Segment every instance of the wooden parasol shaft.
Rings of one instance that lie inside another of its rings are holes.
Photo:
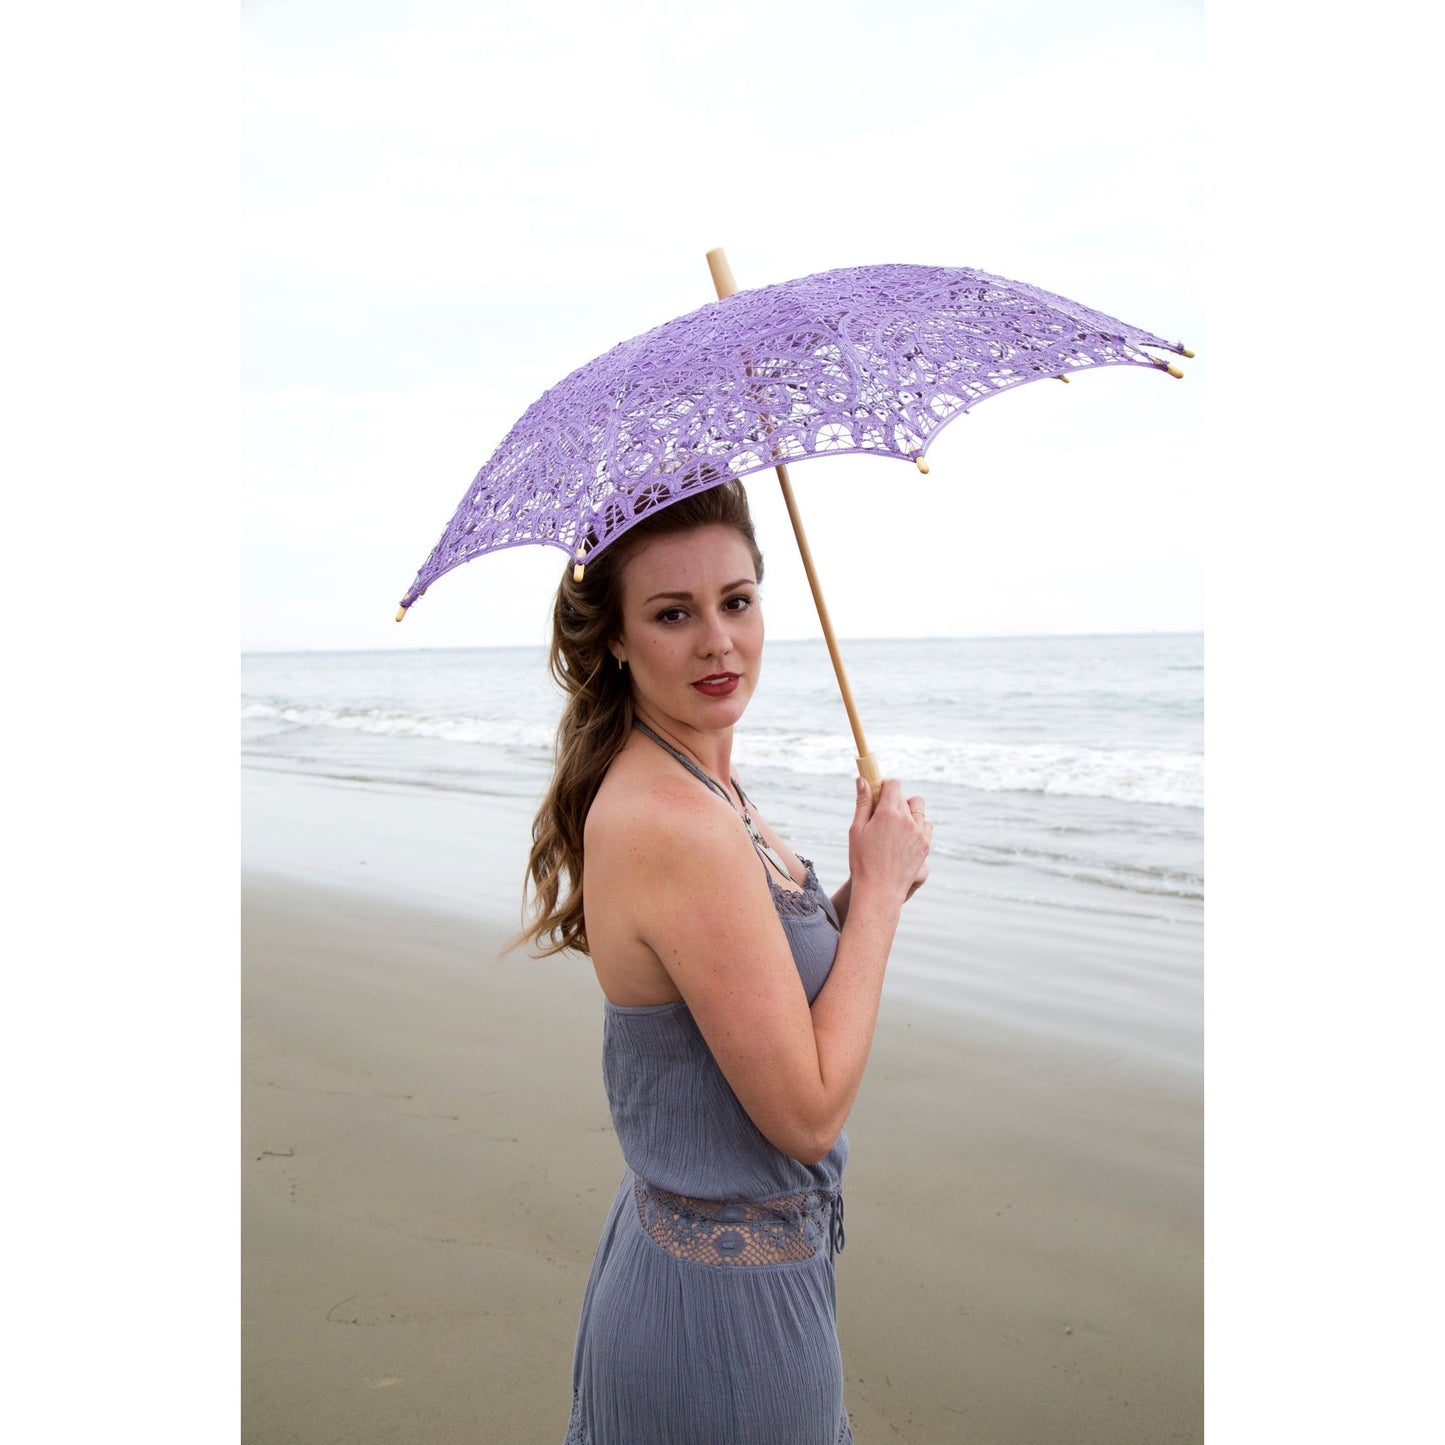
[[[868,784],[875,800],[881,791],[882,777],[877,760],[868,747],[801,519],[786,466],[779,464],[776,470],[807,578],[813,597],[857,750],[857,765],[859,773]],[[708,252],[706,257],[718,297],[722,299],[738,290],[723,249],[718,248]]]

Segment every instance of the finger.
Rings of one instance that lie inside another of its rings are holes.
[[[883,781],[878,800],[878,807],[886,806],[896,809],[902,805],[901,786],[897,779],[888,778]]]
[[[856,779],[855,825],[866,821],[873,814],[874,802],[870,787],[861,776]]]

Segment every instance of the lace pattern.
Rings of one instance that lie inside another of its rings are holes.
[[[715,1265],[763,1266],[811,1260],[826,1243],[832,1255],[843,1248],[841,1194],[814,1190],[761,1202],[704,1200],[675,1194],[639,1179],[634,1182],[634,1197],[641,1226],[660,1247],[680,1259]]]
[[[654,510],[732,478],[817,456],[858,451],[913,462],[940,428],[985,398],[1040,379],[1119,365],[1166,368],[1146,347],[1184,354],[1183,346],[1047,291],[970,268],[882,265],[844,268],[735,294],[621,344],[561,381],[530,407],[480,470],[402,602],[406,608],[439,576],[487,551],[529,543],[551,544],[575,556],[594,553]],[[891,489],[879,491],[878,508],[911,505]]]
[[[806,870],[805,884],[801,890],[787,888],[777,883],[769,876],[768,881],[776,909],[780,916],[791,917],[808,917],[822,910],[832,922],[832,915],[825,906],[825,894],[817,877],[813,862],[799,854],[798,858]]]
[[[569,1419],[567,1431],[564,1441],[564,1445],[589,1445],[589,1437],[582,1420],[581,1400],[578,1393],[574,1390],[572,1407]]]

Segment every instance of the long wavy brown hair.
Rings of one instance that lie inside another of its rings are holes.
[[[622,578],[628,559],[649,539],[711,525],[730,526],[742,536],[752,555],[759,583],[764,569],[742,483],[733,479],[674,503],[637,522],[585,566],[582,582],[575,582],[569,562],[554,603],[549,668],[566,699],[556,738],[553,780],[534,821],[527,877],[527,923],[517,941],[528,943],[539,958],[569,949],[588,954],[583,901],[583,835],[587,815],[605,775],[628,738],[634,719],[630,671],[619,667],[608,646],[622,631]]]

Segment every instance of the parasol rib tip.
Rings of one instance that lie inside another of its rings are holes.
[[[581,563],[576,563],[573,568],[572,577],[574,584],[580,584],[583,580],[585,572],[585,564]]]
[[[919,472],[926,475],[930,472],[930,466],[926,459],[921,455],[915,458],[915,464]]]
[[[399,622],[403,621],[408,609],[405,605],[399,606],[399,608],[395,616],[395,621]]]
[[[1066,384],[1070,382],[1070,377],[1063,374],[1059,374],[1054,378]]]
[[[1165,368],[1171,376],[1177,379],[1182,379],[1184,375],[1183,370],[1174,365],[1168,364]]]
[[[1181,345],[1180,351],[1183,357],[1187,359],[1193,359],[1195,355],[1193,351]]]

